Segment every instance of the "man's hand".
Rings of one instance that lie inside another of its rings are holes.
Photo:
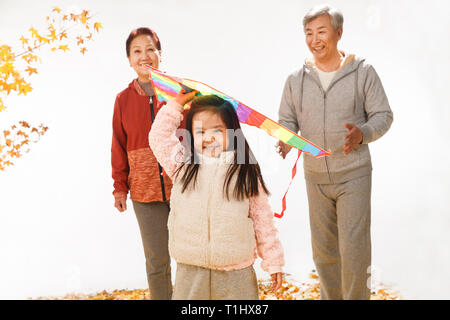
[[[281,287],[282,281],[282,273],[280,272],[272,274],[271,275],[272,281],[272,285],[271,289],[274,293],[275,292]]]
[[[126,193],[125,195],[118,195],[115,197],[115,201],[114,205],[117,209],[120,212],[124,212],[127,208],[126,202],[127,198],[127,197]]]
[[[275,145],[277,151],[282,158],[285,159],[286,156],[292,148],[290,145],[286,144],[281,141],[277,141],[279,142]]]
[[[361,130],[353,124],[346,124],[348,123],[344,124],[344,125],[348,131],[348,133],[345,137],[346,143],[345,141],[344,148],[344,152],[343,150],[344,155],[348,155],[350,153],[361,143],[363,139],[363,135]]]

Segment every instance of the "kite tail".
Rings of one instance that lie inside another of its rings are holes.
[[[274,216],[278,218],[282,218],[286,209],[286,196],[288,192],[294,178],[296,174],[297,168],[297,164],[302,152],[301,150],[298,150],[298,156],[292,170],[291,179],[291,180],[283,197],[282,202],[282,210],[280,214],[278,213],[274,213]]]

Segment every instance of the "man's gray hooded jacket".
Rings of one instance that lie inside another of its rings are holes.
[[[304,162],[305,179],[320,184],[328,184],[341,183],[359,177],[370,174],[372,170],[371,159],[368,144],[384,135],[390,127],[393,120],[393,115],[381,82],[374,68],[363,59],[348,54],[343,66],[336,73],[328,88],[324,91],[316,71],[312,62],[306,61],[303,67],[289,76],[285,84],[279,111],[279,123],[296,133],[300,130],[302,136],[317,145],[333,152],[329,157],[316,158],[305,153]],[[363,142],[346,157],[343,153],[344,138],[348,132],[344,125],[346,123],[356,125],[363,132]]]

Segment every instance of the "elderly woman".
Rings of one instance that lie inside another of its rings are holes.
[[[130,195],[139,226],[145,255],[147,276],[151,299],[171,299],[172,291],[170,260],[168,249],[168,236],[167,223],[169,212],[169,200],[172,183],[162,170],[149,146],[148,137],[153,120],[161,107],[154,93],[145,64],[158,68],[161,58],[161,45],[157,34],[149,28],[139,28],[132,31],[126,41],[126,51],[129,63],[138,76],[116,98],[113,117],[113,132],[111,153],[112,175],[114,182],[114,189],[115,207],[121,212],[125,211],[128,191]]]
[[[393,115],[381,82],[374,68],[362,58],[338,49],[338,43],[343,33],[343,15],[336,9],[326,6],[318,6],[308,11],[303,20],[306,43],[312,54],[311,58],[307,59],[301,69],[290,75],[286,82],[279,111],[279,122],[295,132],[300,130],[302,135],[309,140],[332,150],[332,156],[317,159],[306,154],[304,160],[304,171],[308,197],[313,257],[319,275],[321,299],[370,299],[369,268],[371,264],[371,239],[370,234],[372,165],[368,144],[378,139],[388,131],[393,120]],[[279,153],[284,158],[291,148],[279,141]]]

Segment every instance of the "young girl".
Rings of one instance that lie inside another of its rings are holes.
[[[187,141],[183,141],[188,148],[184,147],[175,134],[182,119],[183,106],[195,97],[196,91],[187,94],[181,93],[173,100],[161,108],[156,117],[149,135],[149,143],[157,159],[173,182],[168,224],[169,236],[169,253],[177,263],[177,269],[173,299],[237,299],[241,300],[259,299],[257,281],[253,265],[258,253],[262,260],[262,268],[272,276],[272,290],[276,290],[281,286],[284,261],[283,250],[273,223],[273,213],[268,201],[268,193],[258,165],[242,133],[237,115],[231,103],[214,95],[197,97],[192,103],[186,117]]]

